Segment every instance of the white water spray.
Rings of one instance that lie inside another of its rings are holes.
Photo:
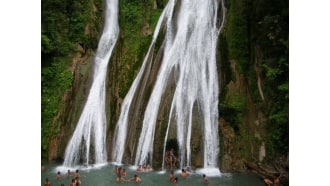
[[[105,13],[105,22],[103,32],[99,42],[98,47],[94,61],[94,71],[93,82],[84,108],[72,137],[66,148],[63,166],[70,167],[78,165],[82,160],[85,165],[87,165],[91,162],[90,153],[94,152],[94,164],[102,164],[107,162],[106,139],[106,125],[105,102],[105,88],[107,68],[110,57],[117,40],[119,34],[118,15],[118,0],[106,0]],[[91,152],[91,142],[94,148]]]

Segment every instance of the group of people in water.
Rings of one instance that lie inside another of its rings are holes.
[[[136,171],[139,172],[148,172],[152,170],[152,169],[150,165],[151,164],[145,164],[142,166],[143,165],[139,165]]]
[[[136,173],[133,177],[129,178],[128,178],[126,169],[119,166],[115,166],[116,182],[128,182],[133,181],[136,183],[141,183],[143,178],[139,177]],[[79,186],[82,184],[80,178],[79,170],[74,171],[76,172],[71,172],[69,169],[66,174],[67,179],[68,178],[72,177],[71,181],[70,186]],[[279,175],[275,175],[273,181],[267,178],[263,178],[263,182],[268,186],[280,186],[280,177]],[[178,183],[179,179],[179,177],[175,175],[173,170],[171,170],[169,176],[169,181],[174,184]],[[149,165],[145,165],[141,166],[141,164],[136,170],[136,172],[147,172],[152,170],[151,166]],[[181,171],[180,175],[181,179],[186,179],[191,173],[189,167],[186,169],[181,169]],[[202,178],[202,179],[204,183],[208,183],[209,182],[208,177],[204,174],[203,173]],[[52,186],[51,182],[47,177],[44,184],[44,186]],[[56,175],[56,180],[61,180],[62,176],[60,171],[58,171]],[[64,184],[61,184],[61,186],[64,186]]]
[[[175,155],[174,153],[174,149],[172,147],[171,149],[166,151],[165,154],[165,159],[166,165],[168,169],[172,169],[177,167],[176,164],[178,163],[178,159]]]
[[[174,175],[174,171],[172,171],[174,170],[170,171],[169,177],[169,181],[175,184],[178,183],[179,178],[177,178],[179,177]],[[186,179],[191,173],[189,169],[189,167],[186,171],[186,169],[181,169],[180,177],[183,179]],[[209,181],[208,182],[208,177],[204,174],[203,173],[202,178],[204,183],[208,183]]]
[[[115,172],[117,176],[117,177],[116,181],[118,182],[133,181],[137,183],[143,182],[142,181],[142,179],[136,174],[135,173],[134,177],[127,179],[124,178],[127,177],[127,173],[125,168],[120,168],[122,167],[115,166]],[[151,166],[148,164],[143,166],[142,165],[138,166],[139,167],[135,170],[138,172],[147,172],[152,170]],[[176,177],[173,170],[171,170],[169,176],[169,180],[170,182],[175,184],[177,183],[179,179],[177,175]],[[180,177],[183,179],[187,178],[191,173],[189,168],[185,169],[181,169]],[[208,183],[208,179],[206,175],[204,173],[203,176],[203,182]]]
[[[116,181],[117,182],[132,181],[136,182],[137,183],[143,182],[142,181],[142,180],[139,176],[138,177],[136,173],[132,178],[126,179],[127,175],[126,169],[124,168],[118,167],[116,164],[115,168],[115,172],[117,176]]]
[[[80,186],[81,184],[80,176],[79,171],[79,170],[74,171],[76,172],[71,172],[69,169],[66,174],[66,178],[73,177],[71,181],[70,186]],[[57,179],[55,180],[61,180],[62,178],[61,172],[59,171],[58,171],[55,178]],[[50,186],[52,185],[49,179],[47,177],[44,185],[45,186]],[[62,186],[64,186],[63,182],[61,185]]]
[[[126,182],[133,181],[136,183],[140,183],[142,182],[142,178],[140,177],[136,174],[135,173],[133,177],[129,178],[126,177],[128,177],[126,169],[116,165],[115,168],[115,173],[117,177],[115,182]],[[80,178],[79,170],[74,171],[76,172],[71,172],[69,169],[66,174],[66,178],[73,177],[70,186],[79,186],[82,184]],[[178,183],[179,178],[175,175],[173,170],[171,170],[169,176],[169,181],[174,184]],[[151,166],[149,165],[140,166],[136,169],[136,172],[147,172],[152,170]],[[186,179],[191,173],[189,169],[190,168],[186,169],[182,169],[180,175],[181,179]],[[63,176],[62,176],[60,171],[58,171],[56,175],[56,180],[61,180]],[[52,185],[49,179],[47,177],[44,184],[44,186],[50,186]],[[203,176],[203,182],[208,183],[208,179],[204,173]],[[61,184],[61,186],[64,186],[64,184]]]
[[[268,186],[280,186],[280,175],[276,174],[274,177],[274,181],[272,181],[269,179],[265,177],[266,178],[263,178],[264,183]]]

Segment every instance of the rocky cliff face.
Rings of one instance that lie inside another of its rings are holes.
[[[251,170],[263,177],[274,177],[275,174],[281,174],[281,182],[284,184],[288,184],[288,170],[289,166],[288,161],[288,157],[285,153],[276,157],[268,157],[266,150],[267,149],[266,144],[267,136],[266,125],[270,125],[267,122],[267,118],[265,115],[265,110],[260,103],[256,103],[251,97],[249,87],[245,76],[237,71],[236,60],[231,60],[231,70],[235,77],[222,87],[226,91],[225,96],[226,98],[221,102],[230,105],[238,105],[242,110],[229,109],[228,107],[220,106],[220,111],[221,115],[219,123],[220,139],[221,148],[220,153],[220,169],[224,172],[243,172]],[[260,77],[254,80],[257,83]],[[232,118],[238,117],[237,120]]]
[[[264,136],[265,134],[264,125],[266,125],[266,119],[264,116],[262,111],[253,101],[250,94],[246,79],[243,74],[240,74],[237,69],[236,61],[232,59],[231,64],[232,73],[234,74],[234,80],[230,80],[225,89],[227,90],[226,96],[224,103],[229,105],[233,105],[238,109],[237,114],[239,120],[235,121],[225,121],[226,116],[221,118],[220,123],[223,138],[224,150],[225,164],[223,168],[225,170],[245,170],[243,159],[247,159],[250,161],[262,162],[265,157],[264,149]]]
[[[222,172],[244,171],[251,169],[262,175],[271,175],[275,173],[280,173],[288,180],[288,154],[280,154],[274,158],[268,156],[266,139],[268,134],[265,128],[268,124],[267,111],[267,95],[264,90],[263,83],[264,79],[260,66],[262,50],[253,50],[251,56],[257,56],[251,62],[253,76],[248,76],[237,69],[240,60],[228,57],[227,50],[221,50],[228,47],[219,43],[218,67],[220,91],[220,103],[219,107],[220,117],[219,123],[220,143],[220,168]],[[134,13],[142,20],[134,24],[140,24],[136,27],[130,27],[133,23],[124,21],[132,21],[125,7],[121,7],[120,20],[121,34],[108,67],[106,112],[107,116],[107,133],[108,157],[111,157],[112,141],[115,126],[120,113],[121,104],[137,72],[146,52],[150,42],[152,30],[163,5],[157,1],[150,3],[141,3],[134,6],[140,10]],[[50,146],[47,160],[59,160],[63,159],[65,147],[74,130],[87,97],[92,76],[94,51],[80,49],[70,60],[72,73],[74,77],[71,91],[65,94],[62,101],[65,102],[65,108],[60,109],[52,124],[53,128],[59,128],[59,134],[50,140]],[[169,101],[173,95],[170,91],[164,94],[169,99],[164,99],[158,117],[154,146],[154,153],[155,167],[160,167],[162,160],[163,142],[168,116]],[[134,163],[135,152],[142,122],[140,117],[141,113],[137,107],[137,112],[130,115],[134,119],[130,125],[123,163]],[[198,167],[202,166],[202,154],[201,134],[198,123],[198,119],[194,117],[192,140],[192,164]],[[175,128],[170,129],[169,139],[174,138]],[[133,33],[139,36],[133,36],[129,30],[134,28]],[[157,41],[157,47],[161,48],[161,41]],[[151,83],[155,74],[151,73]],[[150,89],[151,84],[147,84],[146,89]],[[134,37],[138,37],[138,41],[133,41]],[[149,97],[147,93],[141,97]],[[146,104],[145,100],[139,104]],[[156,63],[153,68],[158,68]],[[225,30],[222,36],[227,34]],[[100,35],[94,31],[93,34]],[[258,92],[257,97],[254,92]],[[250,86],[252,81],[254,85]],[[148,20],[145,15],[149,16]]]
[[[77,54],[71,58],[72,62],[71,68],[73,76],[73,84],[71,90],[63,95],[62,100],[65,103],[66,107],[59,111],[57,115],[53,121],[54,127],[59,127],[59,134],[51,139],[49,151],[48,156],[48,160],[57,160],[61,161],[63,158],[65,149],[68,142],[74,130],[79,118],[79,113],[81,113],[89,92],[89,89],[91,84],[93,68],[93,56],[94,52],[90,50],[86,52],[82,50],[78,50]]]

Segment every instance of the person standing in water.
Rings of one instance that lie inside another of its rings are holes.
[[[175,179],[174,174],[173,170],[172,172],[171,170],[169,177],[169,179],[172,183],[174,179]]]
[[[177,158],[176,158],[174,154],[174,150],[175,149],[171,148],[170,153],[170,159],[171,165],[171,169],[175,167],[176,167]]]
[[[66,177],[70,177],[71,175],[70,169],[69,168],[66,174]]]
[[[115,171],[116,175],[119,175],[120,173],[119,167],[116,165],[115,167]]]
[[[41,165],[41,170],[43,173],[46,169],[47,168],[43,165]]]
[[[208,179],[206,175],[204,173],[203,176],[203,181],[206,183],[208,183]]]
[[[118,167],[117,172],[117,177],[119,174],[120,176],[122,172],[122,168],[120,167]]]
[[[182,178],[186,178],[188,175],[188,174],[185,169],[182,169],[182,171],[180,175]]]
[[[280,176],[281,175],[275,175],[274,182],[274,186],[280,186],[280,178],[279,180]]]
[[[80,177],[80,175],[78,170],[78,168],[74,174],[74,178],[79,177]]]
[[[47,177],[44,185],[45,186],[51,186],[52,185],[48,178]]]
[[[76,185],[81,185],[81,181],[79,177],[76,177],[75,180]]]
[[[116,180],[116,182],[118,182],[127,181],[119,174]]]
[[[124,179],[127,175],[127,173],[125,168],[123,168],[120,173],[120,174]]]
[[[178,177],[175,177],[172,181],[172,183],[176,184],[178,181]]]
[[[71,181],[70,186],[75,186],[76,184],[76,180],[74,179],[72,179],[72,183]]]
[[[138,172],[142,172],[143,170],[142,169],[142,165],[139,165],[136,171]]]
[[[132,180],[133,180],[137,183],[143,182],[142,181],[142,179],[135,174],[133,178],[129,179]]]
[[[60,180],[61,179],[61,175],[60,171],[58,171],[56,176],[56,180]]]

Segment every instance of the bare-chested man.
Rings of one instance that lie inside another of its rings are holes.
[[[135,176],[131,179],[133,180],[137,183],[143,182],[142,181],[142,179],[136,175],[133,175]]]

